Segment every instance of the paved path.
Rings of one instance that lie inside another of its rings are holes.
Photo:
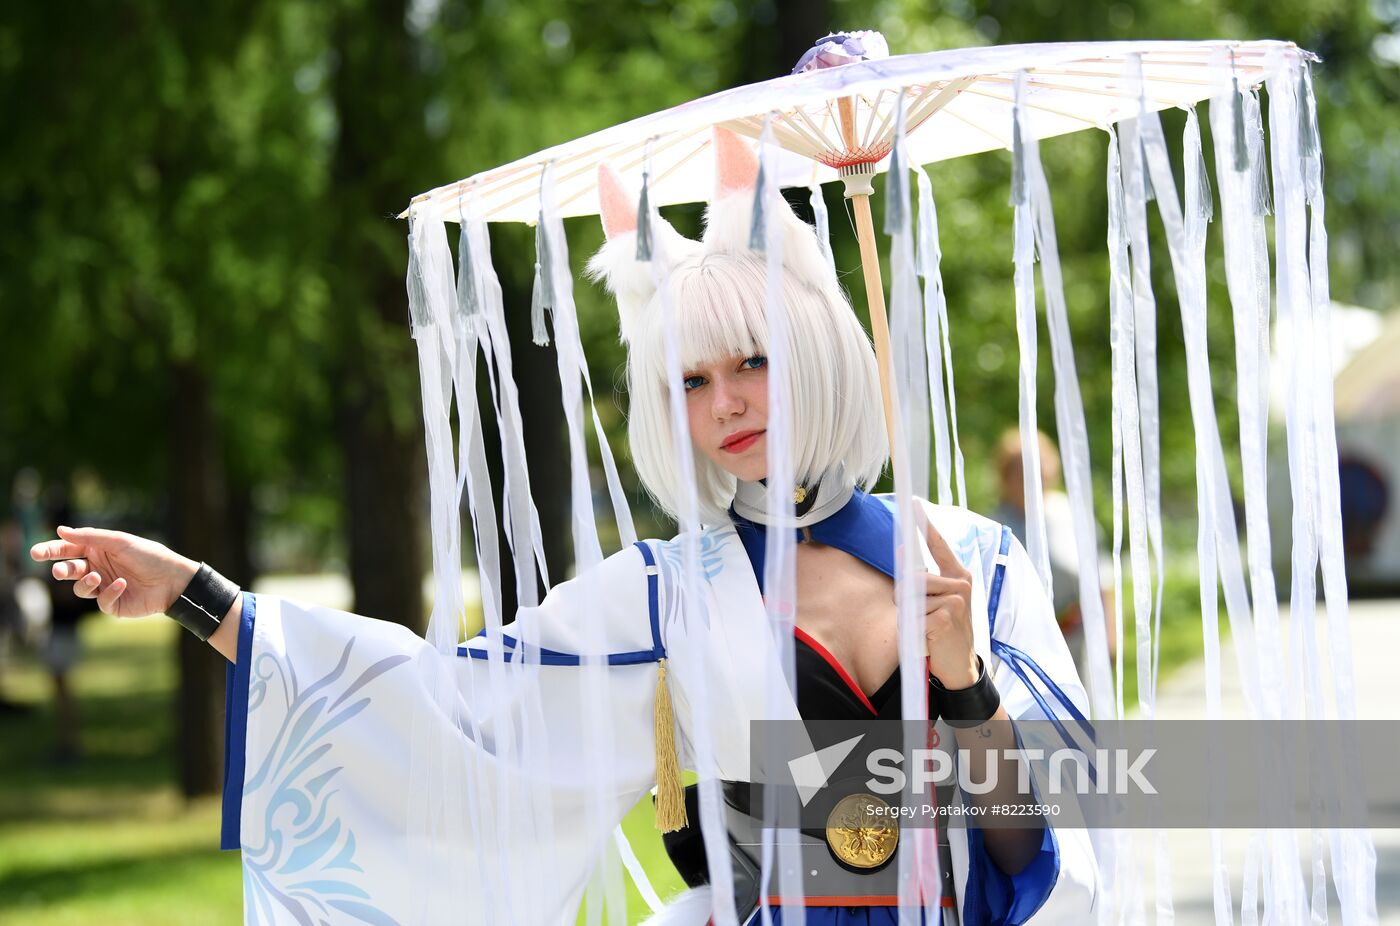
[[[1355,672],[1358,719],[1400,719],[1400,604],[1397,600],[1352,602],[1350,626]],[[1209,836],[1206,830],[1169,830],[1175,922],[1184,926],[1211,926],[1215,923],[1211,893]],[[1377,854],[1377,907],[1382,925],[1400,926],[1400,830],[1376,830],[1372,834]],[[1201,718],[1205,712],[1205,670],[1203,660],[1181,668],[1160,686],[1158,715],[1165,718]],[[1222,709],[1225,717],[1242,718],[1247,716],[1238,680],[1233,643],[1222,645]],[[1248,832],[1225,830],[1224,837],[1226,858],[1233,882],[1232,891],[1238,924],[1240,884]],[[1326,617],[1321,607],[1317,618],[1322,664],[1328,665]],[[1329,924],[1342,922],[1330,881],[1331,857],[1325,857],[1329,878]],[[1310,842],[1299,836],[1302,871],[1308,873],[1311,862]],[[1147,911],[1153,910],[1150,860],[1144,869],[1148,897]],[[1285,615],[1282,631],[1286,649],[1289,626]],[[1325,673],[1323,691],[1331,691],[1330,673]],[[1155,921],[1149,911],[1148,923]]]

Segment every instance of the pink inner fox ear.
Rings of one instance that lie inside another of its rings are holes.
[[[748,141],[735,133],[725,129],[715,127],[714,138],[718,193],[722,194],[736,191],[755,189],[759,168],[759,162]]]
[[[610,165],[605,163],[599,166],[597,187],[600,207],[600,214],[606,237],[610,239],[629,232],[635,231],[637,226],[637,201],[624,186],[620,177]]]

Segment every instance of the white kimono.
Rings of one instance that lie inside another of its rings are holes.
[[[712,761],[700,774],[747,781],[750,721],[799,718],[794,701],[765,718],[766,674],[777,670],[777,653],[753,569],[732,525],[702,530],[699,606],[682,618],[678,609],[682,539],[643,542],[611,555],[596,569],[554,587],[537,608],[524,608],[493,644],[481,636],[445,655],[400,625],[265,595],[247,595],[236,666],[230,667],[224,846],[243,849],[245,923],[572,923],[587,881],[620,819],[654,785],[656,659],[665,654],[684,762],[696,765],[697,723],[707,721]],[[1013,720],[1087,712],[1087,700],[1043,589],[1025,552],[1000,525],[965,510],[924,502],[932,522],[972,573],[976,645]],[[1097,869],[1086,831],[1062,828],[1054,832],[1058,867],[1034,923],[1086,922],[1097,894]],[[949,828],[960,909],[968,881],[968,831]],[[587,719],[603,703],[612,729],[592,734]],[[1004,565],[994,621],[987,619],[999,558]],[[583,626],[603,629],[602,640],[590,639]],[[1040,670],[1028,669],[1017,654],[1028,654]]]

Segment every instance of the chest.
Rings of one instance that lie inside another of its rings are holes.
[[[824,646],[866,693],[874,692],[889,678],[898,664],[896,609],[893,580],[881,571],[834,547],[811,542],[798,544],[796,553],[797,626]]]

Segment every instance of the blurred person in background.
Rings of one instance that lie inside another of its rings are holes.
[[[81,655],[77,625],[92,609],[88,603],[76,596],[71,583],[58,580],[49,573],[45,583],[49,595],[50,611],[48,631],[42,651],[43,660],[52,680],[55,710],[55,760],[61,763],[75,762],[81,757],[79,709],[70,684],[71,673]],[[66,490],[56,486],[48,495],[46,518],[49,528],[75,522]]]
[[[1044,519],[1053,588],[1052,601],[1057,621],[1082,679],[1087,676],[1083,622],[1079,591],[1079,562],[1070,500],[1061,486],[1059,448],[1042,432],[1038,432]],[[1000,503],[991,516],[1009,527],[1024,546],[1027,542],[1023,454],[1019,431],[1014,428],[1005,431],[999,441],[996,453]],[[1116,652],[1115,624],[1111,596],[1103,594],[1110,659]]]
[[[17,712],[22,709],[19,704],[8,699],[6,695],[6,678],[12,649],[20,634],[22,623],[17,593],[17,587],[22,561],[20,555],[24,545],[17,521],[7,513],[0,523],[0,715]],[[29,561],[26,555],[23,562]]]

